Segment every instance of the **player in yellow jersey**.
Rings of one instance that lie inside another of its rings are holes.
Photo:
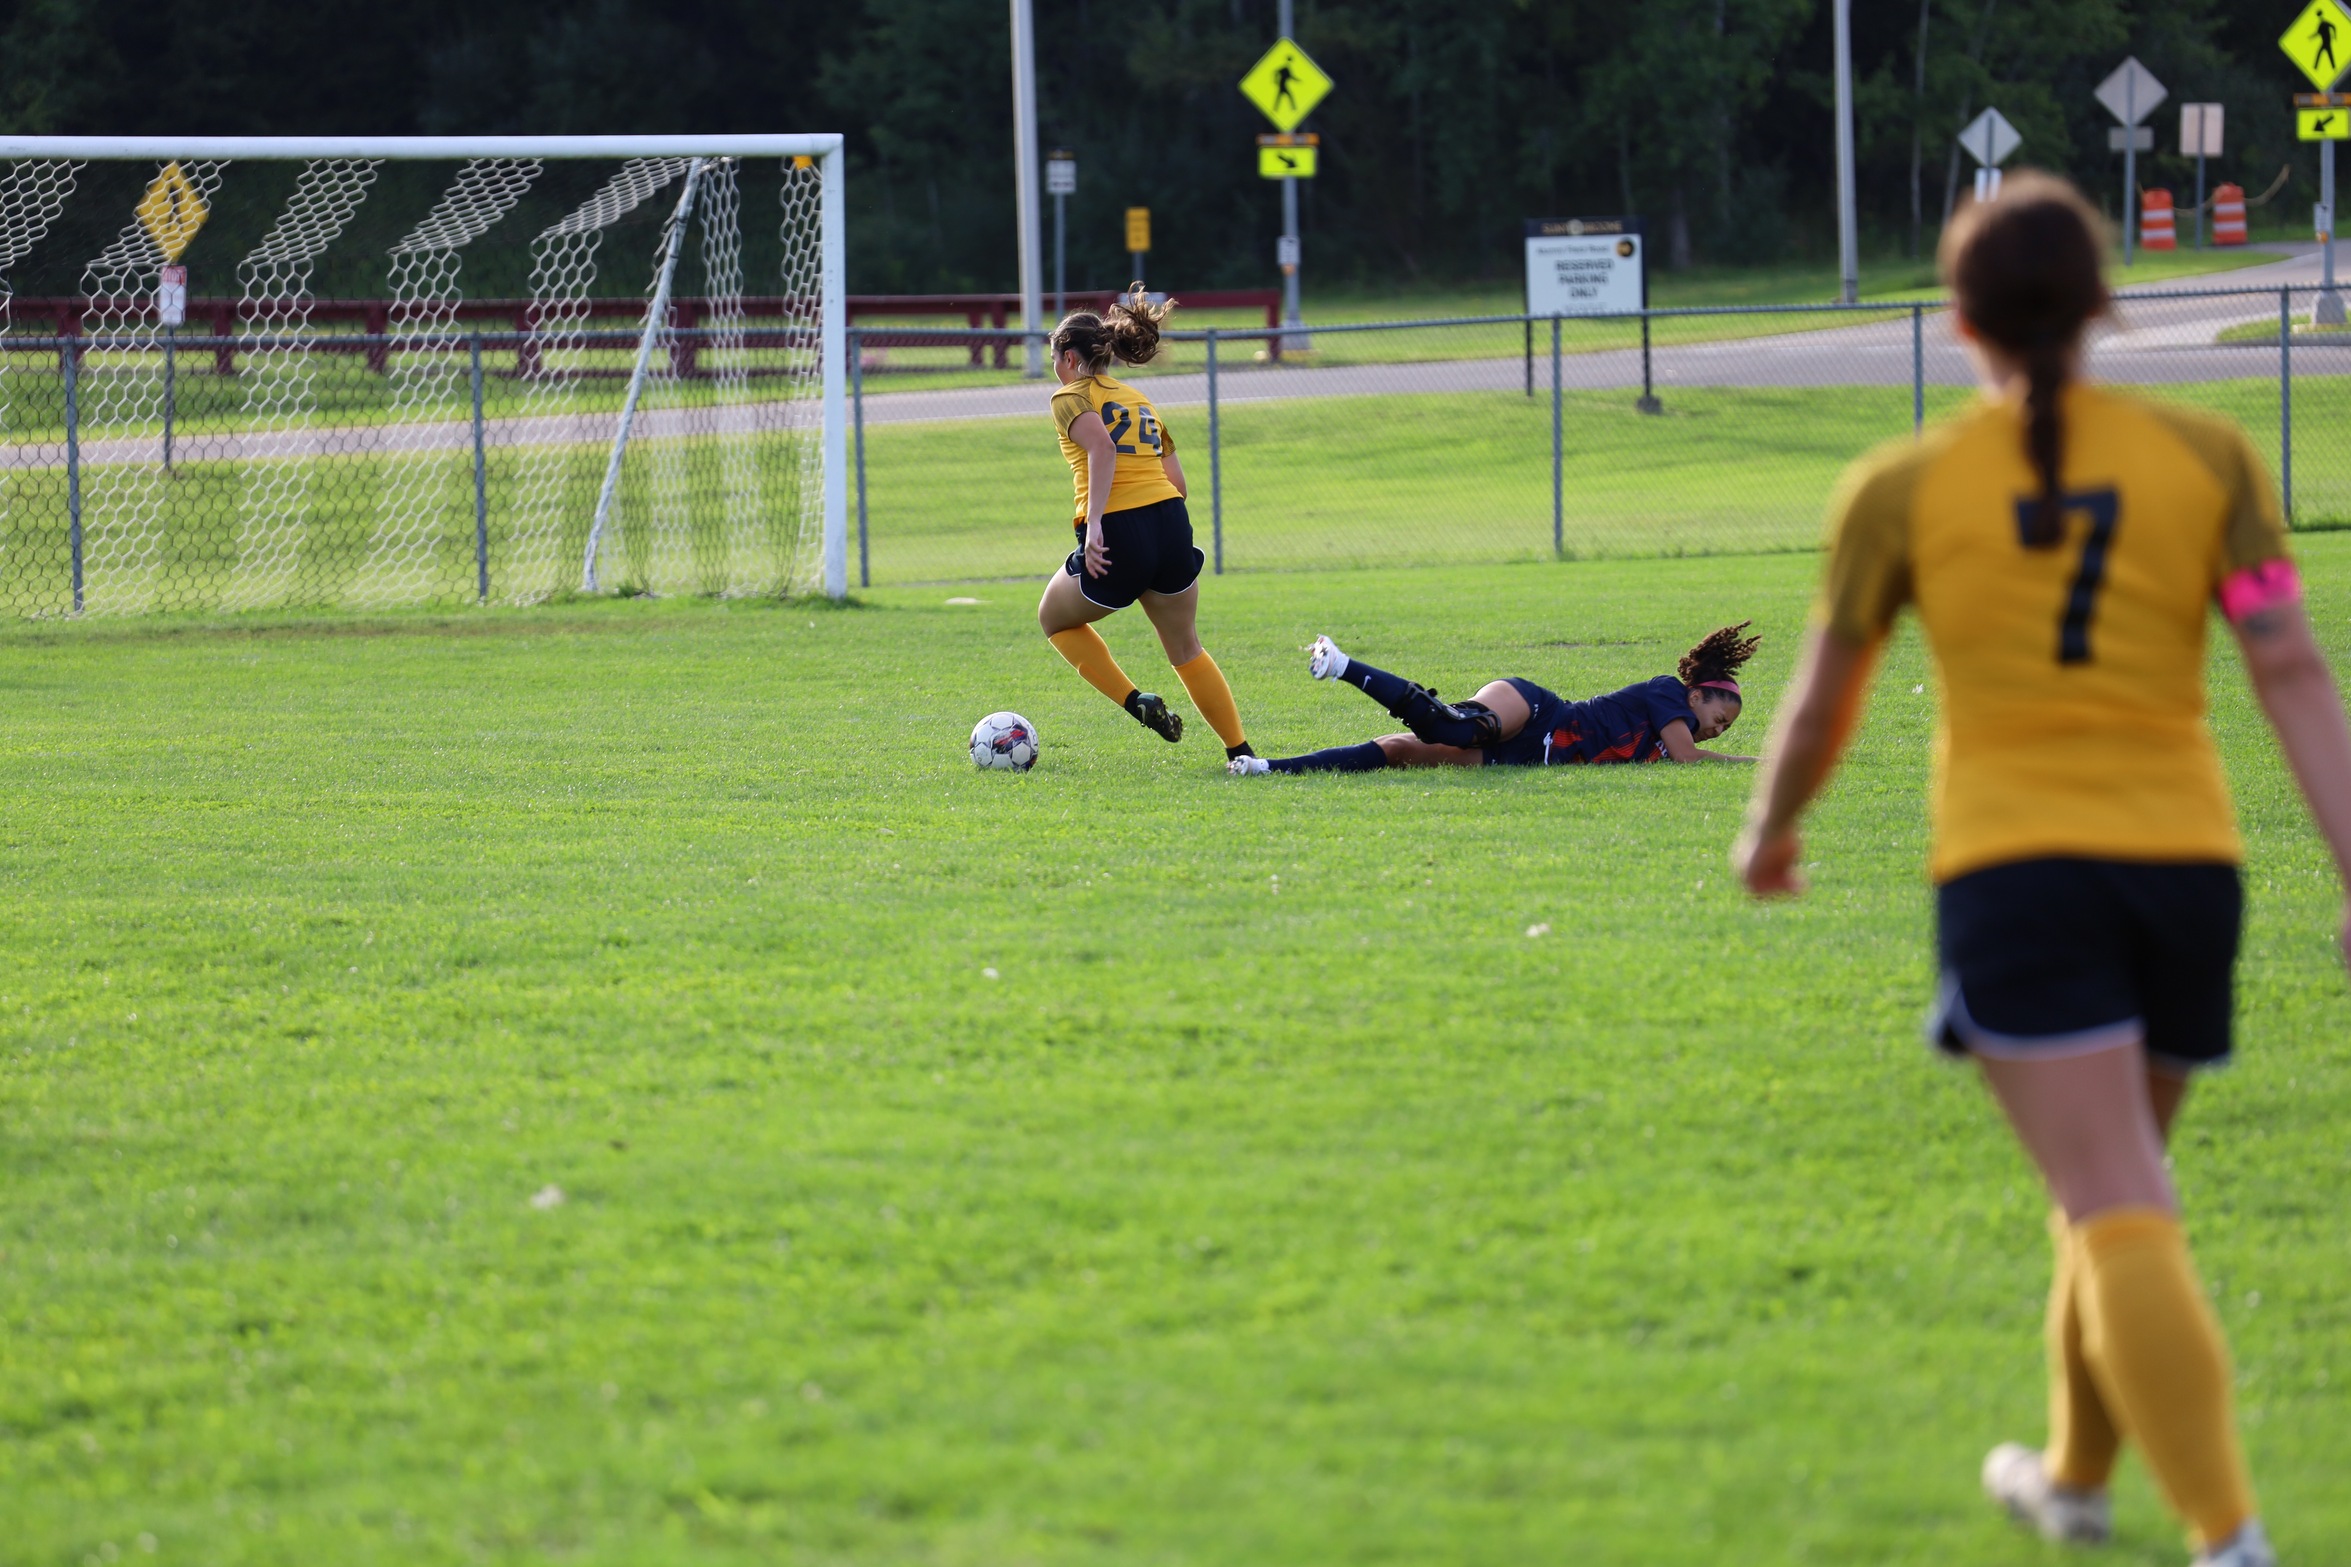
[[[1066,316],[1050,339],[1060,388],[1052,398],[1052,414],[1074,481],[1076,547],[1050,581],[1039,605],[1039,622],[1051,643],[1086,680],[1170,743],[1181,740],[1184,721],[1160,696],[1140,691],[1119,666],[1092,623],[1139,601],[1159,636],[1170,663],[1231,758],[1252,756],[1228,684],[1196,634],[1198,579],[1204,556],[1193,543],[1176,444],[1147,395],[1109,374],[1113,362],[1139,366],[1153,359],[1168,304],[1150,305],[1138,283],[1129,296],[1100,314],[1086,310]]]
[[[2098,220],[2069,184],[2028,173],[1950,226],[1940,260],[1986,397],[1958,420],[1855,465],[1832,508],[1830,552],[1814,629],[1771,743],[1734,862],[1757,895],[1797,893],[1798,824],[1858,717],[1873,659],[1902,606],[1915,607],[1937,666],[1943,707],[1932,794],[1941,981],[1929,1033],[1943,1050],[1972,1057],[2052,1194],[2056,1266],[2047,1320],[2051,1428],[2041,1450],[2003,1443],[1985,1461],[1983,1485],[2012,1515],[2051,1538],[2093,1542],[2108,1535],[2108,1480],[2123,1442],[2132,1442],[2191,1531],[2202,1567],[2273,1567],[2235,1427],[2226,1346],[2186,1248],[2163,1142],[2194,1072],[2230,1055],[2233,963],[2241,924],[2240,843],[2204,704],[2207,608],[2217,605],[2236,636],[2251,682],[2340,869],[2351,865],[2351,736],[2332,676],[2310,633],[2277,505],[2259,458],[2231,424],[2085,384],[2078,374],[2084,329],[2107,309]]]

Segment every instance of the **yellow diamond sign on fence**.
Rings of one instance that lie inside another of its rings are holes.
[[[1332,80],[1289,38],[1280,39],[1239,82],[1240,91],[1273,122],[1279,131],[1291,132],[1332,89]],[[2333,0],[2313,0],[2317,3],[2331,4]]]
[[[198,189],[176,160],[165,164],[145,191],[133,211],[167,263],[176,263],[208,218],[210,211]]]
[[[2337,0],[2312,0],[2279,40],[2280,47],[2318,90],[2329,90],[2351,62],[2351,16]]]

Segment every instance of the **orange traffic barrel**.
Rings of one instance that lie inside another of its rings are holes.
[[[2148,189],[2142,192],[2142,210],[2140,236],[2140,248],[2151,250],[2173,250],[2177,248],[2172,194],[2166,189]]]
[[[2218,186],[2212,197],[2211,220],[2211,241],[2216,245],[2244,245],[2247,241],[2246,205],[2242,187],[2225,183]]]

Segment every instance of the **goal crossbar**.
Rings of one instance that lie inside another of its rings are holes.
[[[0,135],[0,158],[207,159],[382,158],[386,159],[712,157],[828,157],[840,152],[844,138],[838,133],[802,134],[475,136],[213,137]]]

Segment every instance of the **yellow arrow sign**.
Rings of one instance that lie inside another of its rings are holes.
[[[1263,146],[1259,148],[1259,172],[1261,177],[1271,179],[1314,178],[1318,171],[1318,147],[1301,145],[1297,146]]]
[[[2323,91],[2331,88],[2351,61],[2351,16],[2337,0],[2312,0],[2279,40],[2279,46],[2315,86]]]
[[[2303,141],[2351,140],[2351,109],[2338,108],[2304,109],[2297,110],[2297,126],[2298,138]]]
[[[164,164],[135,207],[134,213],[167,263],[176,263],[208,218],[209,209],[197,187],[176,160]]]
[[[1332,80],[1292,41],[1285,37],[1277,42],[1240,81],[1240,91],[1283,132],[1291,132],[1332,89]],[[2313,0],[2331,5],[2332,0]]]

